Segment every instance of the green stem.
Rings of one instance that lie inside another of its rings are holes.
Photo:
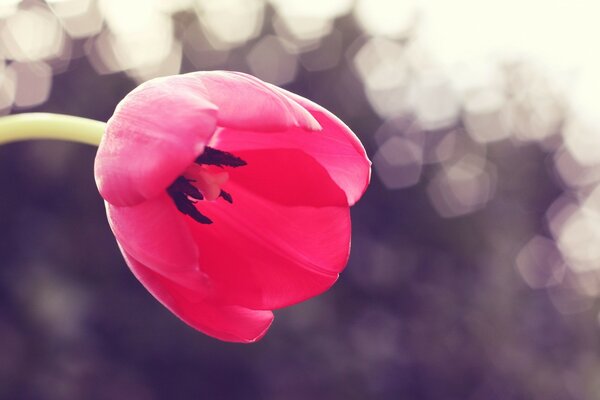
[[[18,141],[37,139],[60,140],[69,141],[98,146],[105,129],[106,123],[90,119],[79,117],[58,114],[44,113],[25,113],[0,117],[0,145],[7,143]]]

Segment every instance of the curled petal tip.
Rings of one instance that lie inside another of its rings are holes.
[[[321,125],[310,113],[306,112],[309,116],[304,120],[302,121],[305,123],[300,123],[298,126],[308,130],[317,132],[318,131],[322,131],[322,128],[323,129]]]

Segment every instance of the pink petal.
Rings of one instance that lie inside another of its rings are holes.
[[[237,154],[248,162],[247,166],[231,172],[231,180],[224,189],[233,196],[233,205],[222,201],[198,203],[198,209],[214,221],[212,225],[203,225],[184,217],[198,246],[201,268],[210,278],[216,294],[226,302],[245,306],[254,309],[274,309],[296,303],[321,293],[327,289],[337,280],[338,274],[346,265],[349,253],[351,227],[349,209],[344,200],[344,195],[331,180],[325,171],[312,158],[297,150],[279,150],[279,155],[275,156],[275,151],[250,151]],[[259,183],[254,189],[237,174],[246,169],[256,176],[250,183]],[[312,179],[294,180],[299,171],[306,172]],[[273,165],[257,164],[260,159],[273,161]],[[274,190],[263,191],[271,185]]]
[[[217,109],[207,98],[204,88],[199,80],[186,75],[155,79],[142,84],[123,99],[109,121],[97,154],[95,168],[96,181],[100,192],[104,199],[114,205],[133,205],[155,196],[167,188],[201,152],[215,130]]]
[[[236,72],[222,71],[211,71],[189,74],[190,77],[200,79],[205,87],[208,98],[218,106],[218,125],[229,128],[245,130],[276,131],[284,130],[292,126],[297,126],[304,129],[315,130],[321,129],[319,125],[312,115],[299,105],[253,76]]]
[[[235,151],[235,155],[246,161],[247,165],[243,167],[229,170],[230,179],[240,186],[253,193],[271,201],[290,206],[340,206],[347,207],[346,195],[332,179],[325,168],[311,156],[298,149],[285,149],[271,148],[269,149]]]
[[[360,140],[346,124],[325,108],[305,98],[275,86],[270,86],[297,102],[309,111],[322,126],[323,134],[322,142],[318,141],[312,142],[303,149],[317,158],[329,172],[335,182],[346,192],[349,205],[353,205],[361,198],[369,184],[371,173],[371,163]]]
[[[241,150],[277,148],[299,149],[310,155],[322,165],[335,183],[345,192],[347,204],[352,205],[362,196],[370,181],[371,164],[361,143],[352,131],[341,121],[328,111],[304,98],[290,93],[274,86],[270,86],[275,90],[285,95],[292,101],[302,104],[316,119],[322,127],[321,131],[311,132],[295,126],[283,132],[275,132],[266,134],[260,131],[246,131],[231,129],[219,129],[210,141],[210,146],[236,154]]]
[[[206,276],[199,270],[197,247],[186,224],[180,219],[181,215],[168,195],[166,193],[131,207],[118,207],[106,202],[108,220],[117,240],[124,250],[149,268],[178,282],[188,287],[200,287],[206,285]]]
[[[211,336],[224,341],[248,343],[257,341],[265,335],[274,318],[271,311],[252,310],[241,306],[231,306],[215,303],[207,299],[204,293],[192,291],[181,286],[146,267],[125,251],[122,251],[125,259],[133,273],[155,298],[178,317],[192,327]]]

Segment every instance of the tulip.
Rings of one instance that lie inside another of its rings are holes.
[[[132,272],[157,300],[190,326],[218,339],[235,342],[254,342],[265,334],[273,320],[272,310],[294,304],[324,292],[335,282],[348,261],[351,229],[349,209],[364,193],[370,178],[370,163],[360,142],[350,129],[328,111],[306,99],[241,73],[212,71],[160,78],[146,82],[131,92],[120,102],[108,123],[96,157],[95,176],[98,188],[105,202],[109,223],[124,257]]]

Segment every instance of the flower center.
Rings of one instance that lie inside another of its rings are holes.
[[[229,180],[229,173],[223,170],[226,167],[240,167],[246,165],[246,162],[230,153],[214,149],[209,147],[205,147],[204,151],[186,171],[180,176],[167,188],[167,192],[174,201],[176,206],[180,212],[189,216],[199,223],[207,224],[211,224],[212,220],[198,211],[196,204],[199,200],[216,201],[219,197],[229,203],[233,203],[233,197],[221,188]]]
[[[222,190],[221,187],[229,180],[229,173],[225,171],[215,171],[210,169],[203,165],[198,165],[194,164],[185,171],[183,177],[187,180],[200,191],[204,198],[204,200],[213,201],[219,197]]]

